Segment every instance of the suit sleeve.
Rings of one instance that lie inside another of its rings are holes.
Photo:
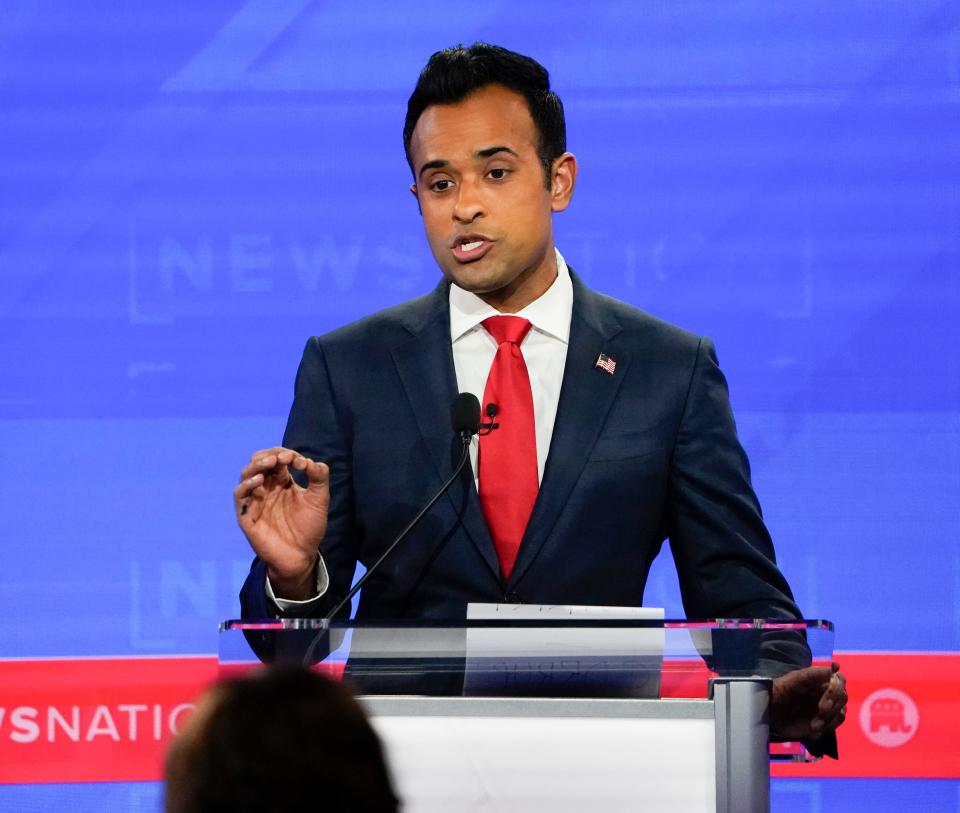
[[[729,401],[727,383],[719,367],[711,340],[700,340],[672,457],[667,523],[671,549],[677,567],[685,611],[689,618],[765,618],[798,619],[802,617],[784,576],[777,566],[773,545],[752,486],[748,459],[739,441]],[[765,672],[772,676],[809,663],[809,652],[804,645],[798,648],[794,639],[778,645],[772,639],[764,644]]]
[[[681,585],[685,611],[689,618],[802,618],[785,578],[777,566],[773,545],[751,483],[749,461],[737,437],[726,381],[719,367],[713,343],[703,338],[699,345],[672,460],[668,524],[668,534]],[[721,633],[714,633],[708,659],[718,672],[735,672],[751,661],[756,672],[773,678],[810,664],[812,655],[801,633],[758,633],[749,641],[741,634],[726,641]],[[805,744],[815,754],[837,757],[836,736],[832,735]]]
[[[329,576],[329,587],[322,597],[308,605],[294,608],[287,615],[324,617],[348,591],[355,571],[359,541],[354,521],[350,426],[349,418],[337,409],[334,388],[322,346],[318,338],[311,338],[307,344],[297,373],[294,398],[283,439],[283,444],[314,460],[327,463],[330,469],[330,504],[327,531],[319,549]],[[285,613],[265,595],[266,569],[260,558],[255,558],[240,595],[242,616],[246,618],[280,617]],[[346,616],[350,608],[345,608],[341,613]]]

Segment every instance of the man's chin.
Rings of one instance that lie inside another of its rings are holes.
[[[476,295],[480,296],[497,292],[504,287],[503,280],[488,273],[484,273],[479,269],[472,273],[467,267],[462,266],[454,271],[445,268],[444,273],[451,282],[460,288]]]

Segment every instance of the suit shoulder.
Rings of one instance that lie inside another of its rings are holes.
[[[655,316],[635,306],[602,294],[594,293],[598,306],[618,323],[623,340],[643,342],[646,347],[652,346],[663,349],[669,349],[675,353],[690,354],[695,356],[705,338]]]

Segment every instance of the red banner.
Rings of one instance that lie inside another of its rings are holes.
[[[161,778],[164,752],[172,735],[183,722],[203,688],[217,677],[218,667],[216,657],[128,658],[0,661],[0,783],[55,783],[101,781],[147,781]]]
[[[216,657],[161,658],[54,659],[0,661],[0,783],[48,783],[102,781],[152,781],[162,777],[163,756],[170,739],[189,714],[200,692],[219,675]],[[960,778],[960,752],[953,747],[953,734],[960,720],[960,654],[839,654],[851,698],[846,723],[839,731],[840,762],[825,760],[813,765],[774,764],[773,776],[806,777],[883,777]],[[664,677],[664,696],[702,696],[707,671],[678,669]]]
[[[849,700],[846,723],[838,730],[840,761],[824,760],[812,765],[774,765],[772,775],[784,777],[886,777],[909,778],[960,778],[960,750],[956,746],[955,736],[960,722],[960,654],[838,653],[836,657],[847,680]]]

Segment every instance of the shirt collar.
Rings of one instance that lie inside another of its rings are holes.
[[[521,310],[515,315],[528,319],[536,330],[550,335],[564,343],[568,343],[572,315],[573,291],[568,268],[560,252],[556,248],[557,277],[545,293]],[[451,339],[454,344],[465,335],[480,327],[481,322],[491,316],[500,315],[498,311],[474,294],[451,283],[449,294]]]

